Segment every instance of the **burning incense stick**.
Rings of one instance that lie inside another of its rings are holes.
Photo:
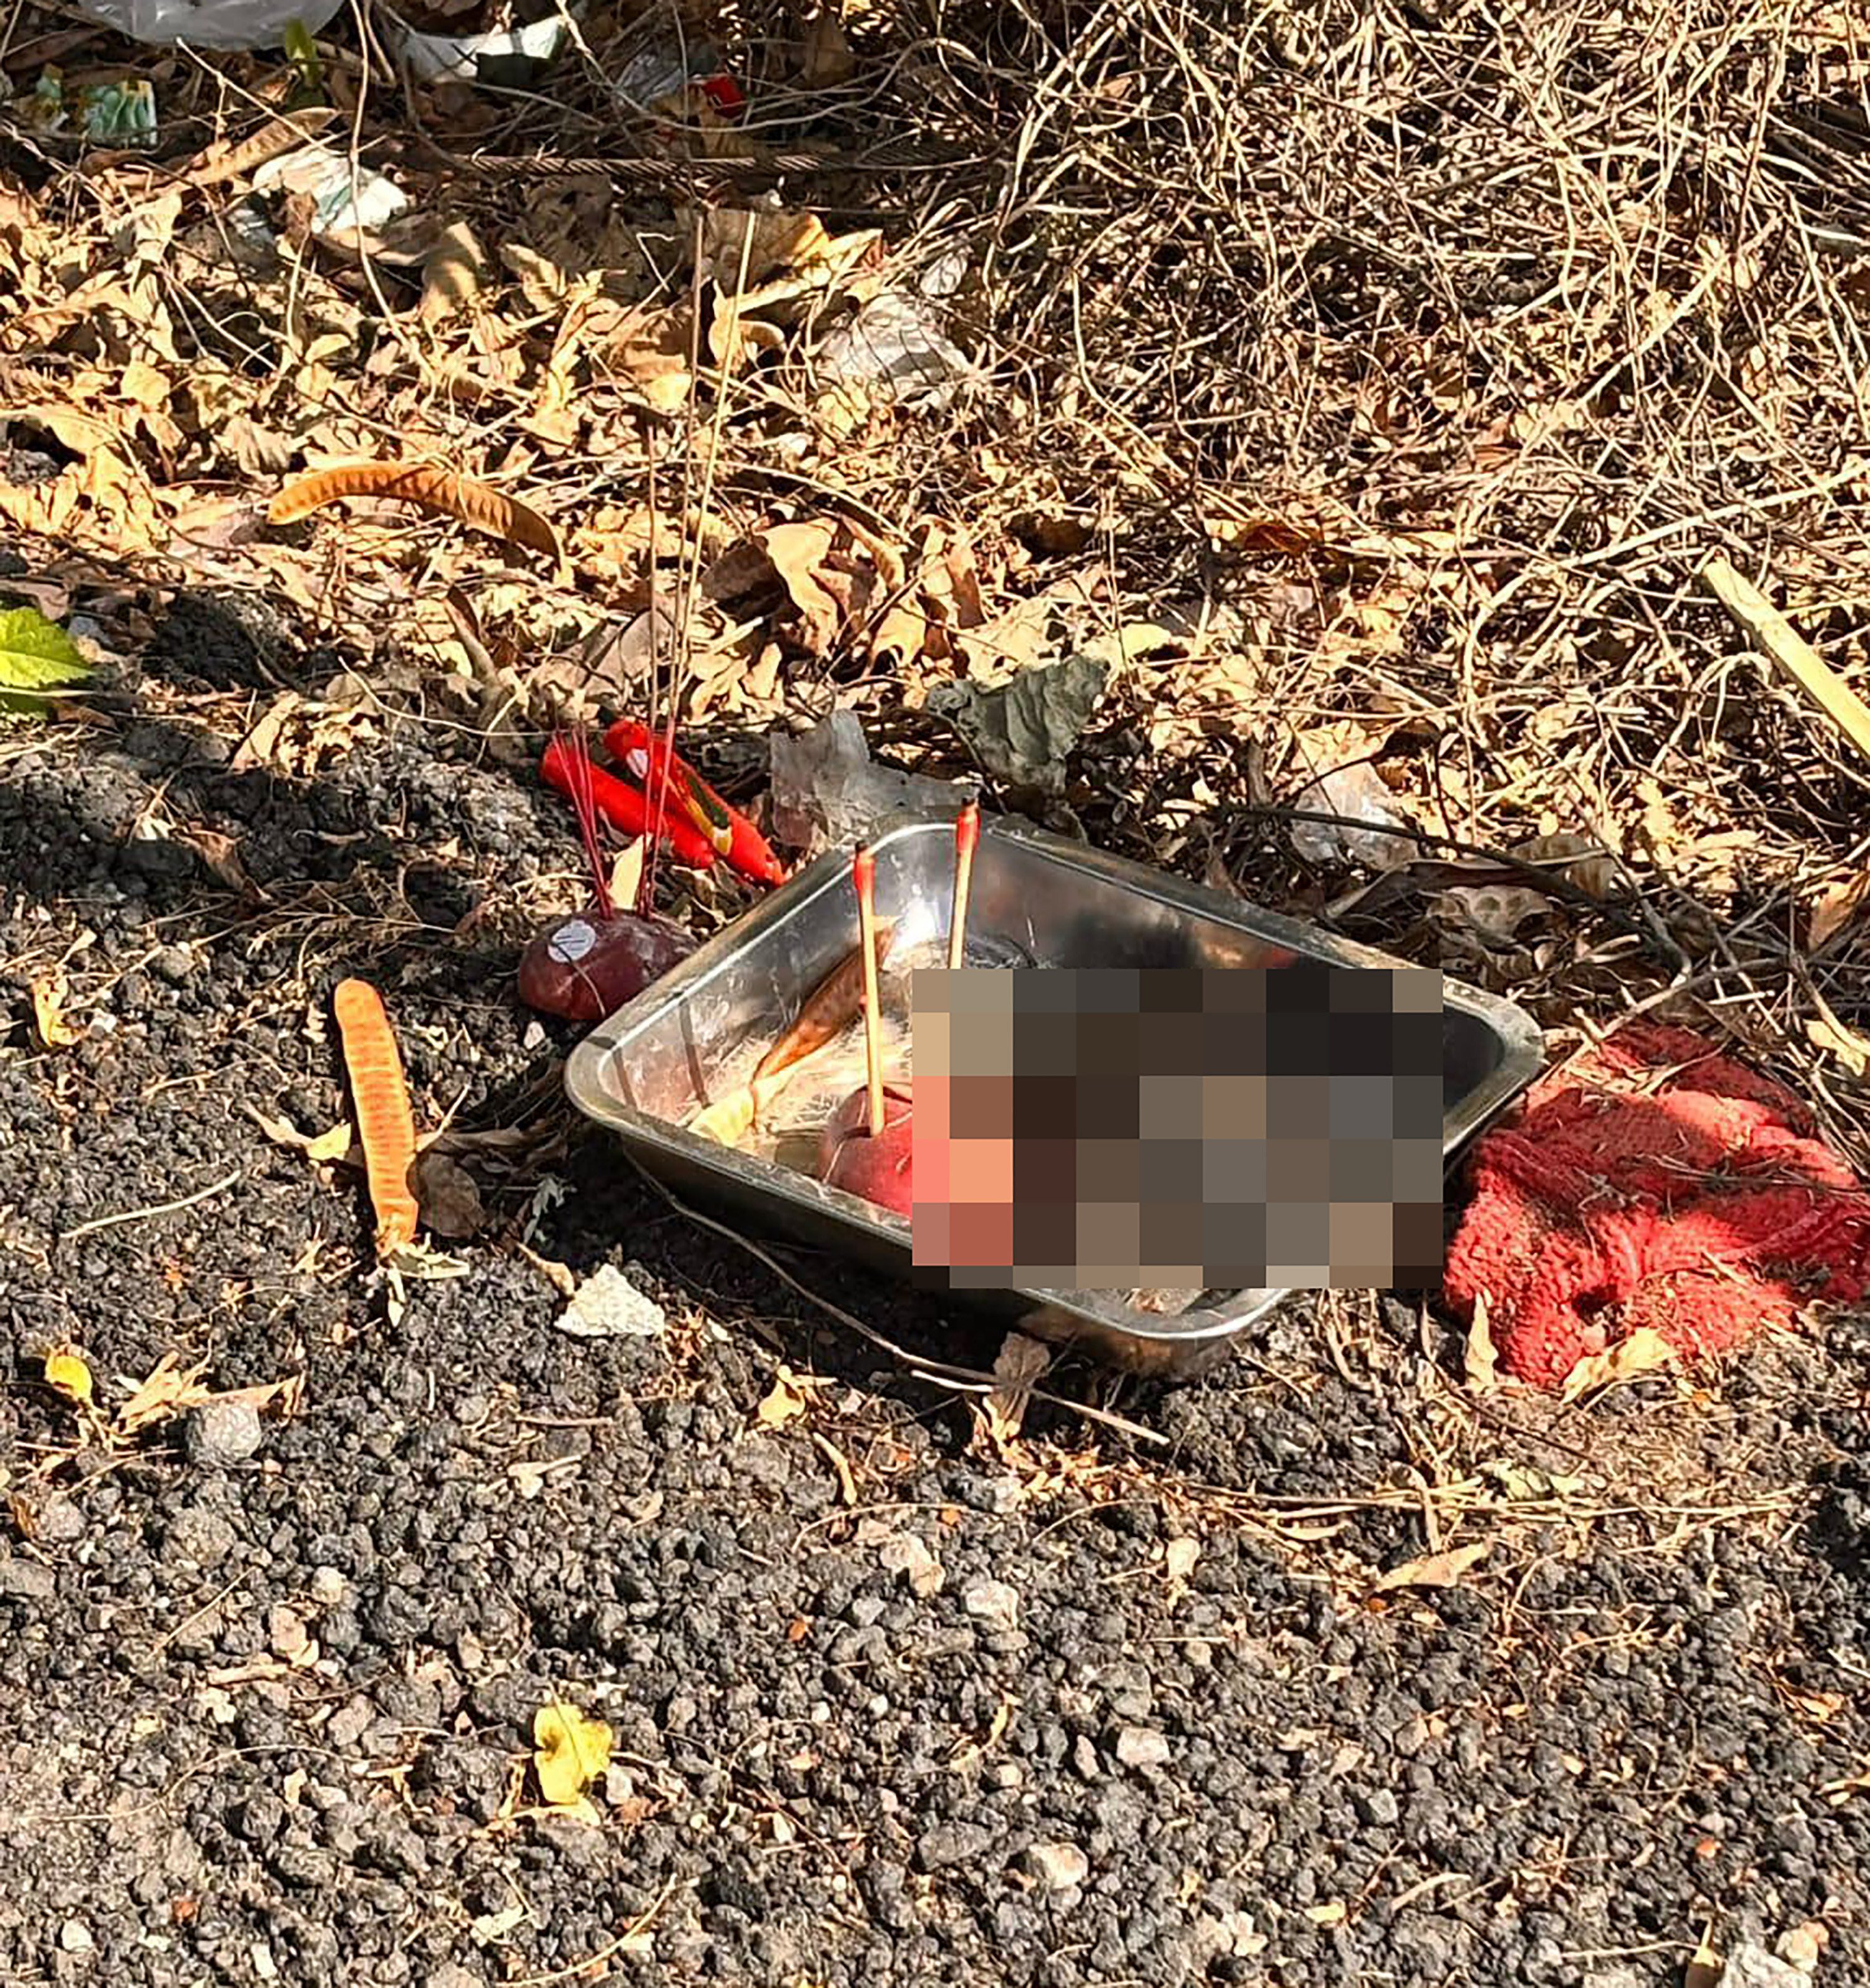
[[[959,969],[964,962],[965,925],[974,854],[979,836],[979,813],[978,801],[970,800],[963,809],[956,823],[954,881],[948,963],[950,969]]]
[[[874,1138],[882,1136],[885,1124],[881,1017],[874,899],[874,858],[869,848],[860,848],[853,861],[853,879],[857,900],[864,984],[863,1016],[864,1024],[870,1134]]]

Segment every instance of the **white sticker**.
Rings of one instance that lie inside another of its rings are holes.
[[[639,748],[632,750],[626,756],[625,762],[627,769],[635,778],[641,780],[647,777],[649,769],[649,756],[645,749]]]
[[[550,955],[560,963],[573,964],[583,958],[593,946],[597,934],[589,923],[582,920],[573,920],[560,927],[553,935],[547,947]]]

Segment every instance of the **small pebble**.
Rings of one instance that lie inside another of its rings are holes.
[[[1090,1871],[1089,1858],[1080,1848],[1067,1841],[1031,1846],[1025,1854],[1025,1864],[1028,1872],[1049,1891],[1065,1891],[1081,1885]]]
[[[295,1610],[282,1604],[270,1609],[268,1619],[268,1645],[276,1655],[288,1662],[302,1654],[306,1648],[309,1639],[306,1624]]]
[[[597,1338],[618,1337],[654,1337],[664,1332],[668,1321],[664,1308],[636,1287],[622,1270],[605,1264],[583,1282],[556,1321],[560,1330],[573,1337]]]
[[[1121,1763],[1131,1768],[1152,1768],[1165,1765],[1170,1756],[1169,1744],[1163,1734],[1152,1729],[1129,1726],[1119,1733],[1115,1744],[1116,1756]]]
[[[1010,1630],[1017,1625],[1020,1599],[1016,1591],[1003,1581],[985,1578],[972,1584],[962,1595],[963,1606],[968,1614],[996,1629]]]
[[[321,1565],[314,1570],[310,1580],[309,1591],[311,1601],[320,1608],[333,1608],[343,1601],[347,1587],[345,1578],[340,1569],[327,1565]]]
[[[40,1542],[50,1544],[70,1544],[83,1537],[86,1529],[83,1517],[77,1506],[69,1499],[56,1496],[47,1499],[36,1513],[36,1534]]]
[[[48,1601],[56,1594],[56,1578],[51,1568],[39,1563],[14,1557],[0,1559],[0,1598],[10,1598],[22,1601]]]
[[[191,1461],[211,1468],[226,1468],[252,1457],[262,1446],[265,1435],[259,1412],[248,1401],[213,1400],[194,1410],[187,1420],[186,1447]]]
[[[60,1948],[66,1952],[74,1954],[92,1952],[95,1948],[94,1938],[89,1928],[83,1921],[74,1918],[64,1922],[60,1929],[59,1938]]]

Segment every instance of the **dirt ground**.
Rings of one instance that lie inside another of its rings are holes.
[[[160,631],[111,730],[17,751],[0,794],[10,1013],[0,1181],[6,1246],[0,1445],[14,1525],[0,1567],[0,1822],[9,1875],[0,1930],[8,1980],[470,1983],[625,1977],[772,1983],[1678,1983],[1706,1931],[1821,1958],[1818,1980],[1850,1981],[1865,1968],[1867,1592],[1860,1327],[1760,1351],[1701,1393],[1660,1378],[1571,1412],[1513,1393],[1476,1407],[1449,1378],[1459,1354],[1404,1301],[1290,1307],[1213,1377],[1165,1393],[1054,1374],[1162,1436],[1148,1445],[1037,1405],[1009,1452],[979,1441],[966,1405],[907,1380],[575,1132],[554,1091],[562,1037],[518,1009],[503,911],[462,938],[462,920],[577,862],[559,806],[441,729],[397,722],[308,782],[231,772],[225,681],[255,661],[184,614]],[[343,1111],[328,991],[362,970],[391,1000],[425,1124],[452,1104],[495,1230],[390,1317],[360,1185],[267,1136],[253,1114],[322,1131]],[[255,1420],[210,1403],[116,1444],[37,1379],[37,1354],[82,1347],[107,1408],[169,1355],[223,1391],[299,1379]],[[660,1337],[584,1340],[556,1329],[562,1297],[499,1232],[532,1209],[532,1250],[574,1271],[623,1265],[668,1313]],[[539,1708],[562,1699],[614,1728],[595,1826],[542,1813],[524,1777]],[[813,1286],[931,1351],[990,1361],[978,1328],[823,1262],[791,1259]],[[74,1042],[35,1046],[22,1003],[36,969],[66,958]],[[1491,1549],[1449,1587],[1375,1591],[1386,1568],[1473,1546]],[[200,852],[235,836],[251,880],[296,908],[243,906]],[[796,1414],[762,1418],[782,1364],[801,1378]],[[273,651],[267,670],[313,689],[320,661]]]
[[[539,759],[560,727],[678,710],[683,748],[733,801],[766,810],[769,736],[851,711],[878,752],[1105,846],[1512,996],[1562,1056],[1639,1013],[1689,1026],[1794,1089],[1859,1175],[1870,1173],[1870,612],[1863,444],[1870,63],[1848,9],[1688,0],[1652,12],[1240,0],[861,0],[764,8],[593,0],[550,59],[419,76],[404,29],[462,35],[553,11],[492,0],[346,7],[297,53],[153,50],[25,0],[0,14],[0,1980],[512,1988],[635,1978],[791,1988],[1241,1983],[1257,1988],[1848,1988],[1870,1978],[1870,1317],[1847,1312],[1572,1401],[1481,1376],[1430,1293],[1295,1299],[1199,1381],[1162,1389],[1061,1360],[1015,1426],[982,1410],[1000,1336],[971,1314],[683,1211],[579,1123],[562,1091],[572,1030],[519,1004],[519,948],[591,891],[586,852]],[[428,1276],[378,1270],[330,997],[349,975],[383,991],[434,1151]],[[1021,756],[981,717],[1008,687],[1062,668],[1097,695],[1069,723],[1047,702]],[[621,1270],[661,1321],[634,1337],[567,1331],[564,1288]],[[658,908],[705,933],[754,901],[733,878],[661,868]],[[89,83],[149,85],[150,142],[84,134]]]

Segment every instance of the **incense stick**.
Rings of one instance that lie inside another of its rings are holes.
[[[853,861],[853,879],[857,900],[864,985],[863,1016],[864,1024],[870,1136],[879,1138],[885,1128],[881,1003],[874,904],[874,857],[868,848],[860,848]]]
[[[965,926],[974,855],[979,835],[979,813],[978,801],[970,800],[962,811],[956,824],[955,871],[948,962],[950,969],[958,969],[964,964]]]

